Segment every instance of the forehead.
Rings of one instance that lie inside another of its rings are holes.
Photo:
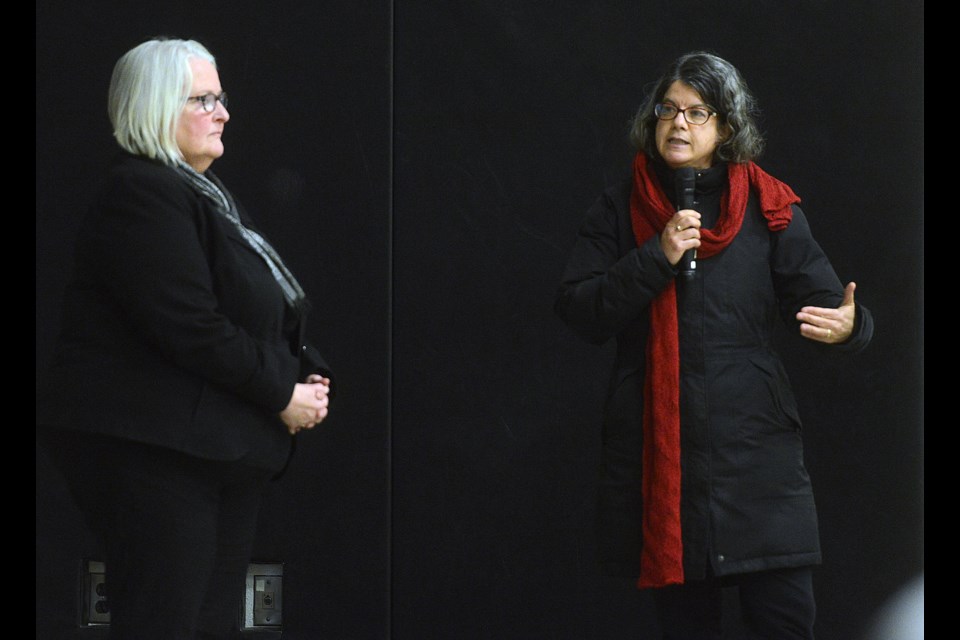
[[[668,100],[682,106],[684,105],[703,104],[703,99],[698,92],[688,85],[677,79],[670,85],[664,95],[664,100]]]
[[[220,93],[220,80],[215,66],[210,62],[206,60],[198,58],[190,58],[189,63],[193,77],[192,86],[194,90],[211,91],[215,93]]]

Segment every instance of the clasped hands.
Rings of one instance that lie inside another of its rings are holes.
[[[302,429],[311,429],[326,418],[329,408],[330,379],[317,374],[312,374],[307,377],[305,383],[296,383],[290,402],[280,415],[290,434],[295,435]]]

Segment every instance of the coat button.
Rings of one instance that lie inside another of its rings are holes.
[[[718,562],[722,562],[721,563],[725,561],[725,556],[722,554],[718,554],[717,558]]]

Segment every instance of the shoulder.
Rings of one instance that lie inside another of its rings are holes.
[[[624,178],[618,182],[607,187],[604,191],[601,197],[609,206],[616,208],[629,210],[630,199],[633,187],[633,182],[631,178]]]
[[[606,218],[613,218],[624,215],[629,215],[630,209],[630,199],[632,191],[632,180],[624,179],[606,187],[595,200],[588,211],[587,218],[594,218],[599,217]]]
[[[113,159],[107,171],[103,184],[105,189],[115,186],[125,185],[146,187],[153,184],[160,185],[166,188],[183,188],[187,187],[186,183],[179,177],[174,169],[157,161],[122,152]]]
[[[594,201],[588,210],[580,225],[580,235],[592,238],[604,237],[611,238],[628,238],[627,243],[632,242],[632,236],[630,214],[630,202],[632,190],[632,180],[622,180],[607,186]]]
[[[101,207],[124,206],[128,204],[133,206],[149,204],[160,207],[165,204],[179,208],[188,207],[197,202],[197,195],[174,169],[159,162],[125,153],[121,153],[114,159],[101,183],[95,203]]]

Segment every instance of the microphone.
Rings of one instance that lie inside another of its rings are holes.
[[[694,208],[696,171],[693,167],[682,167],[677,170],[675,178],[677,210]],[[690,279],[694,276],[696,268],[696,249],[689,249],[683,253],[678,265],[681,276],[685,279]]]

